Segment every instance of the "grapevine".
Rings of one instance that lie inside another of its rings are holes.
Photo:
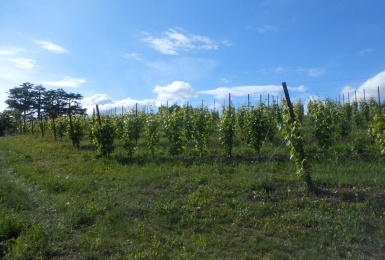
[[[148,148],[153,156],[155,156],[155,152],[159,143],[159,130],[160,124],[157,115],[151,114],[150,113],[147,117],[145,127],[145,136]]]
[[[227,110],[224,106],[223,108],[223,112],[222,116],[220,120],[220,126],[219,130],[220,136],[220,140],[222,145],[225,149],[226,155],[230,156],[231,157],[232,155],[233,143],[235,135],[236,120],[235,115],[235,110],[234,108],[230,106]]]
[[[194,125],[193,138],[195,143],[195,147],[201,156],[207,154],[207,145],[208,139],[212,131],[211,119],[210,112],[206,109],[208,108],[199,108],[195,110],[194,111]]]
[[[299,179],[302,182],[306,185],[307,190],[311,191],[314,190],[314,185],[312,181],[309,168],[307,164],[307,161],[304,155],[303,140],[301,130],[302,126],[299,120],[292,118],[289,113],[287,105],[282,105],[283,117],[283,122],[281,126],[282,133],[286,141],[286,143],[289,148],[290,156],[290,160],[293,160],[295,162],[296,172]],[[285,104],[286,101],[283,99],[282,103]]]
[[[113,125],[112,120],[111,118],[106,116],[107,117],[103,117],[104,120],[94,124],[92,130],[93,128],[94,143],[97,147],[98,155],[101,156],[109,157],[109,155],[113,152],[114,148],[113,143],[114,143],[115,133],[115,129]]]
[[[268,113],[266,113],[266,108],[263,103],[256,108],[252,109],[247,112],[247,118],[245,128],[247,132],[246,139],[248,145],[253,147],[256,152],[259,153],[267,134],[269,131],[270,124],[269,121]]]

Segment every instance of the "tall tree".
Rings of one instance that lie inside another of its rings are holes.
[[[40,130],[43,137],[44,137],[43,117],[42,115],[43,105],[44,96],[46,89],[41,85],[36,85],[38,86],[34,86],[32,93],[33,104],[34,110],[35,110],[37,114],[37,118],[39,121]]]
[[[22,127],[24,134],[26,130],[26,125],[27,117],[32,115],[31,114],[33,113],[33,109],[34,105],[32,92],[34,85],[28,82],[21,84],[20,87],[16,87],[12,89],[9,90],[8,94],[9,94],[8,98],[5,102],[11,110],[15,110],[19,111],[22,117],[23,123],[23,127]]]

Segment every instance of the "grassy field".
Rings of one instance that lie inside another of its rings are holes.
[[[0,138],[0,257],[12,259],[44,258],[69,259],[307,259],[347,258],[354,259],[383,259],[385,255],[385,160],[369,143],[363,154],[353,152],[352,144],[340,140],[329,154],[320,154],[311,142],[307,142],[306,150],[308,154],[313,180],[320,190],[317,194],[305,192],[296,179],[294,165],[290,160],[285,146],[280,142],[265,145],[261,155],[255,156],[249,148],[236,147],[234,159],[219,156],[220,148],[211,145],[210,156],[200,158],[189,155],[170,157],[159,151],[156,159],[144,154],[131,159],[124,156],[123,150],[118,147],[110,159],[96,158],[94,150],[84,142],[78,152],[68,140],[56,141],[49,137],[20,135]]]

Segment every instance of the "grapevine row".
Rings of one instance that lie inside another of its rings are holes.
[[[283,119],[285,107],[280,107],[274,102],[270,107],[261,102],[257,107],[243,106],[236,110],[233,106],[223,107],[221,115],[216,111],[211,111],[206,107],[194,108],[188,105],[183,107],[175,105],[169,108],[161,107],[157,113],[147,113],[134,109],[122,115],[101,115],[94,112],[90,117],[84,116],[63,116],[37,122],[32,121],[25,127],[32,133],[49,130],[55,140],[62,139],[66,136],[78,150],[83,139],[87,136],[91,145],[95,146],[99,156],[109,156],[118,144],[122,144],[128,157],[134,156],[138,149],[138,141],[143,139],[151,156],[155,156],[161,145],[162,136],[167,139],[168,153],[173,156],[184,154],[188,150],[194,150],[195,154],[202,156],[207,155],[209,151],[209,145],[216,137],[225,155],[232,156],[235,143],[240,143],[251,148],[258,154],[265,142],[271,142],[278,138],[284,138],[283,133],[277,130],[284,125]],[[378,107],[378,103],[372,98],[369,102],[361,101],[342,104],[329,99],[322,101],[314,98],[307,103],[307,116],[311,122],[311,136],[315,137],[320,151],[328,152],[337,138],[346,138],[352,135],[352,131],[362,131],[366,129],[369,137],[377,143],[383,153],[385,153],[385,119]],[[294,104],[294,111],[299,122],[303,122],[305,115],[305,106],[300,100]]]

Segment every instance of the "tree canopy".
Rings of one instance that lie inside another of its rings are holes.
[[[62,89],[52,90],[48,90],[41,85],[35,85],[26,81],[19,86],[13,88],[8,91],[8,97],[5,102],[8,106],[9,113],[4,112],[1,114],[11,115],[11,119],[17,122],[25,131],[25,126],[28,121],[41,120],[51,118],[55,119],[60,116],[69,115],[84,115],[87,111],[81,107],[80,102],[83,97],[80,93],[67,93]],[[3,120],[3,125],[10,120]]]

